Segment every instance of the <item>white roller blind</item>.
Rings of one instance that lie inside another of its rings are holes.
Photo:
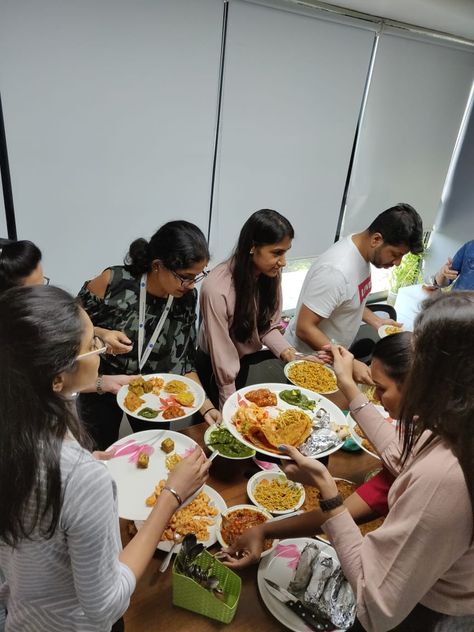
[[[431,229],[439,206],[441,194],[474,75],[474,54],[468,50],[457,49],[433,40],[411,38],[395,33],[384,33],[380,38],[375,57],[375,63],[359,138],[347,199],[343,230],[346,234],[366,228],[378,213],[399,202],[407,202],[413,205],[423,217],[425,230]]]
[[[334,240],[348,166],[374,38],[373,32],[348,25],[321,20],[304,13],[296,13],[237,0],[230,2],[224,75],[222,116],[211,228],[211,247],[215,262],[228,256],[246,219],[256,209],[268,207],[278,210],[290,219],[297,231],[291,257],[318,254],[329,246]]]
[[[169,219],[185,218],[198,224],[206,233],[208,226],[217,101],[223,6],[220,0],[36,0],[1,0],[0,23],[0,78],[19,238],[33,239],[44,252],[46,274],[55,282],[75,291],[83,281],[109,265],[121,262],[131,240],[139,236],[150,237],[157,227]]]

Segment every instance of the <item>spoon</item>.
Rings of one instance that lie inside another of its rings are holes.
[[[183,541],[184,537],[181,533],[175,532],[173,536],[173,543],[161,566],[160,565],[159,571],[163,573],[167,570],[176,546]]]

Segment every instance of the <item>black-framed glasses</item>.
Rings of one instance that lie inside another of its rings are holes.
[[[43,276],[43,285],[47,285],[46,286],[50,284],[50,278],[45,276]]]
[[[204,271],[193,278],[184,277],[179,274],[173,270],[169,271],[181,282],[181,286],[186,287],[190,287],[198,283],[204,279],[209,273],[209,271]]]
[[[77,356],[76,361],[93,355],[101,355],[107,352],[107,346],[105,342],[100,337],[95,335],[93,338],[93,343],[94,349],[88,352],[81,354]]]

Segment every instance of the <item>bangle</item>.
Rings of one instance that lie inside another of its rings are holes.
[[[326,512],[330,511],[338,507],[343,505],[343,500],[340,494],[338,494],[332,498],[326,499],[320,499],[319,504],[321,511]]]
[[[217,408],[213,407],[208,408],[204,413],[201,413],[201,414],[203,417],[209,412],[212,410],[217,410]]]
[[[166,486],[162,489],[169,491],[176,499],[178,503],[178,507],[182,505],[182,500],[179,494],[172,488],[168,486]]]
[[[96,381],[96,390],[97,394],[101,395],[105,394],[105,391],[103,389],[103,375],[101,374],[99,374]]]
[[[354,409],[350,409],[351,414],[353,414],[357,413],[372,402],[368,401],[367,401],[362,404]]]

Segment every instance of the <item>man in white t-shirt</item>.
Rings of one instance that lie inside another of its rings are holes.
[[[389,268],[400,263],[403,256],[408,252],[417,253],[422,252],[422,220],[414,208],[407,204],[399,204],[379,214],[366,230],[349,236],[337,242],[318,258],[307,273],[298,301],[296,312],[287,329],[285,337],[300,352],[311,353],[333,342],[348,347],[352,344],[362,320],[376,329],[382,325],[395,323],[390,319],[382,319],[364,306],[371,289],[370,263],[379,268]],[[354,378],[360,382],[372,384],[369,368],[361,362],[354,361]]]

